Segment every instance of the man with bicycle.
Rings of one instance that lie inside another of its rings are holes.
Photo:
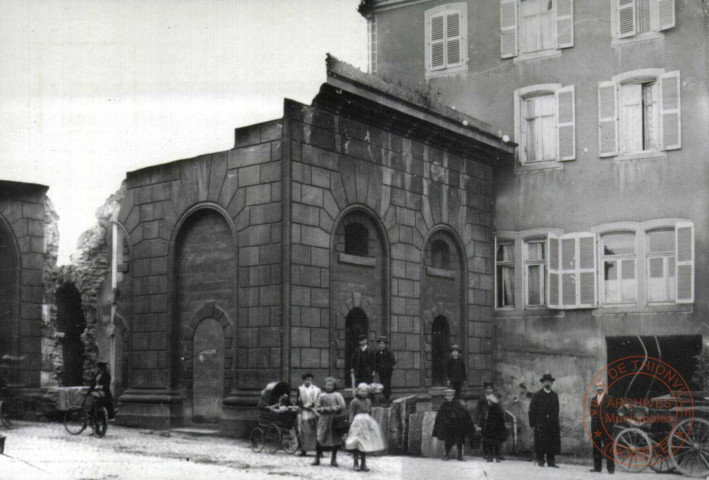
[[[96,400],[95,408],[105,407],[107,411],[109,420],[114,418],[114,406],[113,399],[110,388],[111,382],[111,377],[108,371],[108,364],[105,362],[97,362],[97,371],[93,379],[87,394],[95,394]]]

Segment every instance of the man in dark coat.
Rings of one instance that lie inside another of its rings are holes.
[[[444,390],[445,400],[441,405],[437,413],[434,424],[433,432],[433,436],[438,439],[444,441],[445,451],[445,455],[442,459],[446,461],[450,459],[450,451],[453,445],[456,444],[458,453],[457,460],[463,461],[462,447],[466,436],[472,434],[474,427],[472,419],[467,409],[458,401],[454,399],[455,391],[451,389]]]
[[[462,386],[466,378],[466,369],[462,358],[460,357],[461,353],[460,347],[455,344],[450,349],[451,355],[447,361],[445,370],[448,383],[448,386],[452,387],[455,391],[455,399],[459,399],[460,397]]]
[[[358,337],[359,345],[352,357],[350,362],[351,368],[351,373],[354,373],[355,379],[355,386],[361,383],[371,384],[373,380],[373,375],[375,364],[375,352],[368,348],[367,339],[367,335],[361,335]]]
[[[97,362],[97,371],[90,385],[89,393],[94,392],[98,392],[97,405],[105,407],[107,411],[109,420],[110,419],[114,418],[114,406],[113,399],[110,388],[111,382],[111,377],[107,367],[107,363],[103,362]]]
[[[602,471],[603,457],[606,456],[606,464],[608,473],[613,475],[615,464],[613,454],[613,439],[609,434],[613,424],[603,423],[603,418],[611,418],[615,411],[614,400],[607,391],[607,387],[603,381],[597,381],[595,387],[595,394],[592,396],[590,404],[591,428],[593,444],[593,457],[594,467],[592,471],[600,473]]]
[[[555,462],[555,455],[560,453],[559,399],[557,394],[551,388],[554,378],[549,374],[544,374],[540,381],[544,387],[533,395],[529,409],[529,425],[534,431],[535,450],[536,460],[539,466],[544,466],[545,456],[548,467],[558,468]]]
[[[396,360],[393,354],[388,347],[389,342],[387,338],[381,335],[378,339],[378,349],[375,354],[375,370],[383,386],[383,392],[386,402],[389,403],[391,392],[391,379]]]
[[[508,431],[505,424],[504,413],[498,397],[494,392],[492,383],[484,383],[484,393],[479,400],[476,409],[476,421],[481,431],[484,458],[489,462],[496,461],[499,463],[501,459],[500,453],[501,445],[508,437]]]

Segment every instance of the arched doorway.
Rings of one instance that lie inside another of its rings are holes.
[[[345,327],[345,386],[351,386],[351,381],[349,372],[351,367],[351,359],[358,345],[358,337],[361,335],[368,335],[369,328],[367,316],[361,308],[356,307],[351,309],[346,318]]]
[[[211,208],[202,208],[191,213],[180,227],[175,243],[174,258],[175,299],[174,310],[173,362],[172,383],[183,393],[183,419],[201,422],[217,421],[222,411],[222,404],[225,392],[232,389],[234,353],[231,345],[226,342],[224,329],[212,315],[212,307],[216,313],[218,309],[229,315],[233,314],[237,270],[233,231],[226,219],[219,211]],[[205,304],[211,305],[209,314],[198,317],[201,321],[197,326],[192,323]],[[227,347],[230,355],[230,360],[225,359]],[[183,332],[193,332],[191,336]]]
[[[4,228],[4,224],[0,221],[0,356],[13,353],[13,347],[12,343],[13,333],[13,320],[15,316],[17,284],[17,253],[11,232]]]
[[[222,412],[222,406],[224,386],[224,336],[222,327],[215,319],[207,318],[200,323],[195,331],[193,353],[193,372],[194,376],[193,391],[193,422],[218,422]]]
[[[444,316],[438,316],[433,320],[431,334],[432,340],[431,344],[432,386],[444,386],[446,383],[446,376],[445,367],[448,355],[450,332],[448,322]]]
[[[86,327],[86,323],[82,308],[81,295],[73,283],[65,283],[57,289],[55,296],[57,311],[57,329],[65,335],[62,340],[63,374],[63,386],[74,386],[83,385],[84,346],[81,337]]]

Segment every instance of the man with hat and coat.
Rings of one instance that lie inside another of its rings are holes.
[[[352,357],[350,362],[351,368],[351,373],[353,373],[355,378],[355,386],[361,383],[371,384],[373,380],[373,373],[375,370],[375,352],[368,348],[367,335],[359,335],[358,340],[359,344]]]
[[[385,336],[380,336],[377,341],[378,343],[378,349],[375,354],[375,364],[374,366],[376,374],[378,374],[379,379],[383,386],[383,392],[386,402],[389,404],[391,392],[391,379],[396,360],[392,352],[388,347],[389,341]]]
[[[460,397],[462,386],[466,378],[466,369],[462,358],[460,357],[461,353],[460,347],[455,343],[450,349],[451,355],[447,361],[445,370],[448,386],[455,390],[455,399],[459,399]]]
[[[551,390],[551,385],[555,380],[552,375],[547,373],[540,380],[544,387],[533,395],[529,409],[529,425],[534,431],[534,436],[536,460],[539,466],[544,466],[545,460],[548,467],[558,468],[555,462],[555,455],[560,453],[559,399],[557,393]]]
[[[487,381],[484,385],[484,391],[479,400],[476,409],[476,422],[481,431],[482,437],[482,444],[484,457],[488,462],[497,461],[498,463],[502,460],[500,453],[501,444],[508,438],[508,432],[505,424],[504,413],[499,398],[494,392],[493,387],[493,383]]]
[[[613,475],[615,464],[613,450],[613,439],[608,429],[612,429],[612,424],[604,424],[603,418],[610,418],[614,416],[615,412],[615,400],[608,394],[606,383],[600,380],[595,383],[595,395],[592,396],[590,403],[591,429],[593,436],[593,457],[594,467],[591,471],[601,473],[603,464],[603,457],[606,456],[606,464],[608,473]]]

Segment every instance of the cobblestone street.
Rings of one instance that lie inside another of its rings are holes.
[[[20,422],[12,431],[0,431],[6,437],[5,456],[0,456],[0,479],[5,480],[70,480],[124,480],[148,479],[152,480],[251,479],[295,478],[306,479],[334,479],[343,480],[367,478],[371,480],[416,479],[438,479],[444,471],[448,478],[500,480],[505,479],[580,479],[613,478],[588,472],[589,466],[562,464],[559,470],[536,468],[529,461],[508,460],[501,464],[482,463],[478,458],[468,457],[466,462],[453,461],[444,463],[440,460],[416,457],[373,457],[370,462],[371,472],[367,474],[352,471],[352,458],[346,454],[339,456],[340,467],[335,469],[327,462],[321,467],[310,466],[313,457],[303,458],[281,452],[274,454],[251,452],[246,441],[208,437],[200,437],[170,432],[169,438],[166,433],[110,426],[106,437],[97,439],[84,432],[77,436],[68,435],[61,424]],[[660,478],[649,470],[640,474],[617,473],[614,477],[641,480]]]

